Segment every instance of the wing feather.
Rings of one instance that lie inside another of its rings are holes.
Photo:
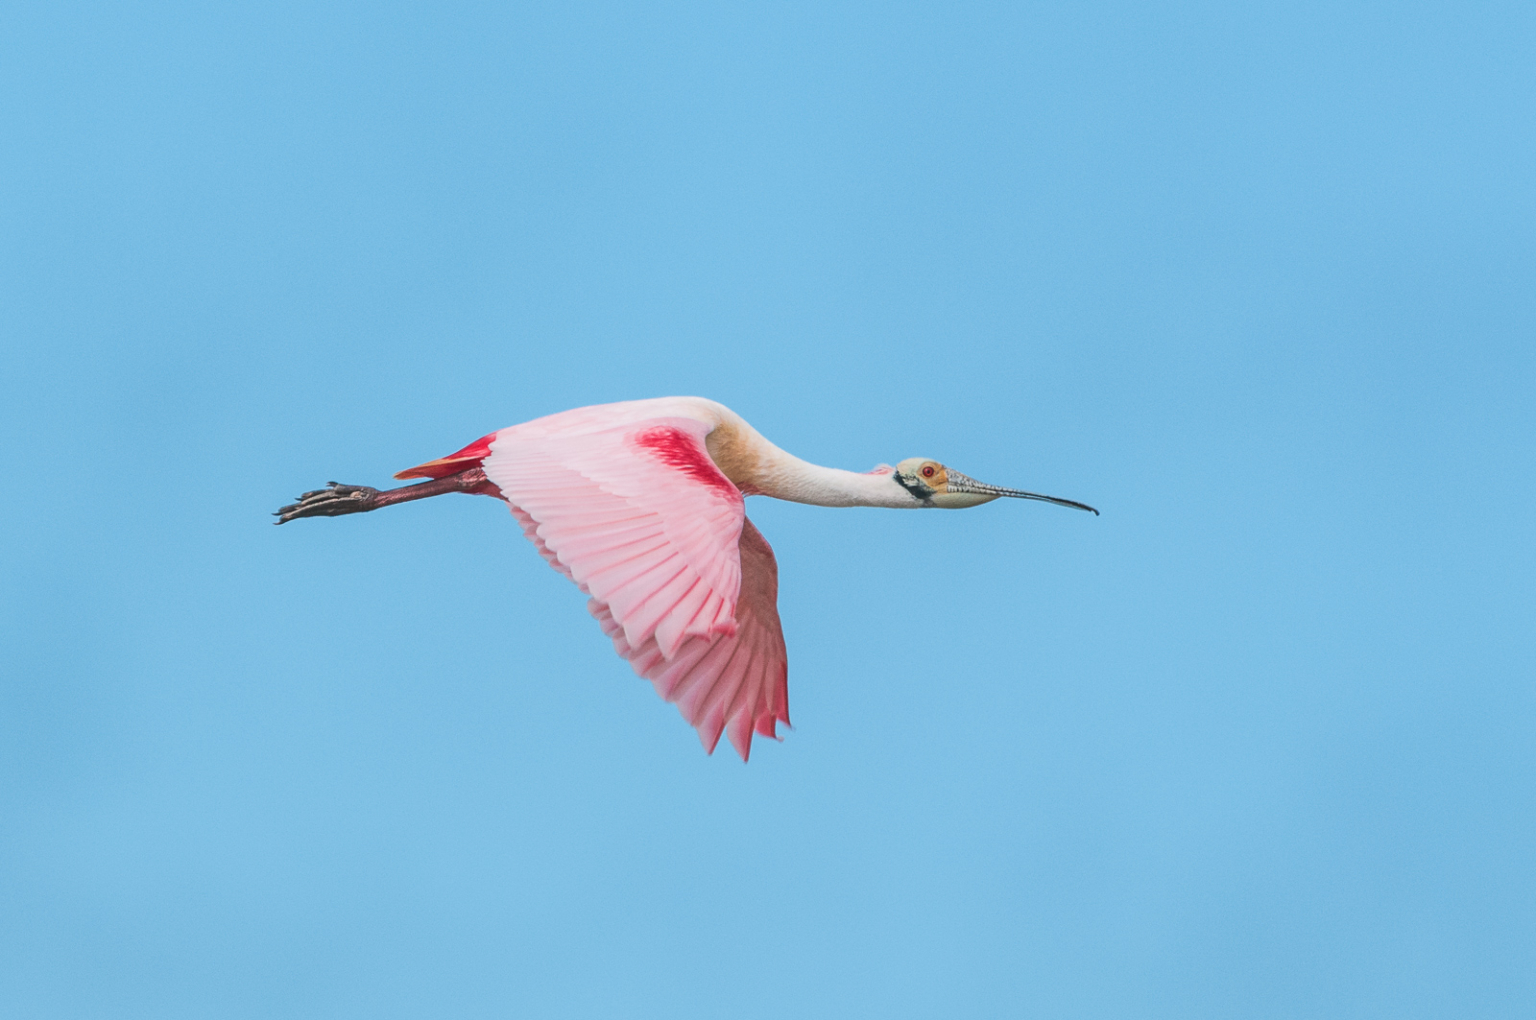
[[[709,425],[690,418],[659,417],[603,430],[584,420],[578,434],[566,435],[551,425],[503,430],[491,441],[483,468],[542,557],[590,596],[588,608],[620,655],[693,725],[710,753],[724,733],[745,761],[754,733],[778,739],[777,722],[788,724],[787,657],[776,607],[777,570],[771,548],[743,513],[743,496],[710,461],[704,441]]]

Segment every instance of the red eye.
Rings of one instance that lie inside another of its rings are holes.
[[[921,474],[925,477],[932,477],[934,474],[934,468],[931,466],[926,466],[921,469]]]

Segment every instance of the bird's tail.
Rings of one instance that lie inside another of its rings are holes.
[[[451,455],[424,463],[397,473],[392,477],[402,480],[416,478],[440,479],[480,465],[490,452],[490,445],[499,437],[499,431],[485,436]]]

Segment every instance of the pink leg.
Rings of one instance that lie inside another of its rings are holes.
[[[475,466],[450,476],[388,490],[329,482],[327,488],[303,493],[296,503],[285,506],[275,513],[280,524],[303,517],[334,516],[370,511],[393,504],[455,492],[500,496],[499,488],[488,481],[481,467]]]

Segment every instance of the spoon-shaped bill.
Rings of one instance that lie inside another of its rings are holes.
[[[1080,502],[1021,490],[985,484],[953,470],[947,470],[947,491],[955,493],[965,493],[1036,500],[1099,514],[1095,508]]]

